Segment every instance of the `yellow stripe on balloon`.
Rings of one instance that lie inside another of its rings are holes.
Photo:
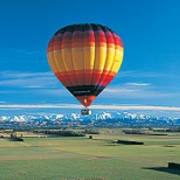
[[[110,71],[114,60],[115,50],[115,48],[113,47],[111,48],[107,48],[106,63],[105,61],[104,69],[102,70],[106,71]]]
[[[83,58],[84,64],[84,70],[93,70],[94,66],[95,52],[95,46],[91,47],[84,47],[83,55],[84,59]]]
[[[94,70],[98,70],[103,71],[103,69],[105,64],[107,51],[107,47],[105,46],[103,47],[96,47],[95,49],[95,53],[94,66]]]
[[[112,67],[111,72],[117,73],[122,63],[123,57],[123,48],[117,47],[115,51],[115,53],[114,62]]]

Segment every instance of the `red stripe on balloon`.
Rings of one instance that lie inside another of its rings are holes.
[[[58,79],[66,86],[71,87],[69,86],[86,85],[93,85],[106,86],[111,82],[115,75],[116,74],[108,71],[104,71],[92,70],[81,71],[83,70],[79,71],[74,71],[58,73],[55,73]],[[78,84],[76,80],[76,79],[78,79]],[[75,74],[76,76],[73,75]],[[85,77],[87,78],[84,78]]]

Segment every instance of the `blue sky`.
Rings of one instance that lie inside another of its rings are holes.
[[[0,103],[11,104],[15,103],[20,104],[67,103],[78,104],[78,101],[70,95],[54,76],[47,62],[46,51],[47,45],[54,32],[65,25],[75,23],[92,22],[104,24],[110,27],[122,37],[125,47],[125,53],[123,65],[117,77],[97,99],[93,104],[127,104],[150,105],[173,106],[180,106],[180,34],[180,10],[179,12],[180,2],[175,0],[171,1],[166,0],[162,1],[150,0],[152,1],[136,0],[117,1],[101,0],[98,1],[94,0],[88,1],[78,0],[74,1],[58,0],[31,0],[27,1],[19,0],[2,0],[0,3],[0,65]]]

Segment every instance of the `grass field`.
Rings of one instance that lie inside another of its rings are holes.
[[[167,168],[167,162],[172,161],[180,163],[180,134],[173,133],[166,136],[130,135],[124,135],[118,130],[110,130],[104,129],[100,135],[93,135],[93,139],[88,139],[87,137],[61,138],[46,138],[30,137],[24,138],[24,142],[13,142],[6,139],[0,139],[0,180],[66,180],[122,180],[130,179],[135,180],[167,180],[180,179],[180,173],[176,170],[171,170]],[[111,142],[116,139],[144,141],[145,145],[116,145]]]

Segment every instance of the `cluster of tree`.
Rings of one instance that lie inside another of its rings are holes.
[[[158,132],[180,132],[180,127],[175,127],[171,128],[165,128],[161,129],[163,128],[159,129],[153,129],[153,131]]]
[[[58,136],[73,137],[81,137],[85,136],[85,134],[81,132],[72,131],[68,130],[35,130],[34,133],[38,133],[52,136]]]
[[[24,139],[22,137],[23,137],[21,133],[21,137],[18,137],[16,134],[17,133],[11,133],[10,136],[9,140],[10,139],[12,141],[24,141]]]
[[[151,131],[147,131],[134,129],[132,130],[124,130],[122,131],[126,134],[131,134],[142,135],[146,135],[161,136],[166,136],[169,134],[165,133],[155,133]]]
[[[118,144],[131,145],[144,145],[144,142],[136,141],[122,140],[118,140],[114,142]]]

